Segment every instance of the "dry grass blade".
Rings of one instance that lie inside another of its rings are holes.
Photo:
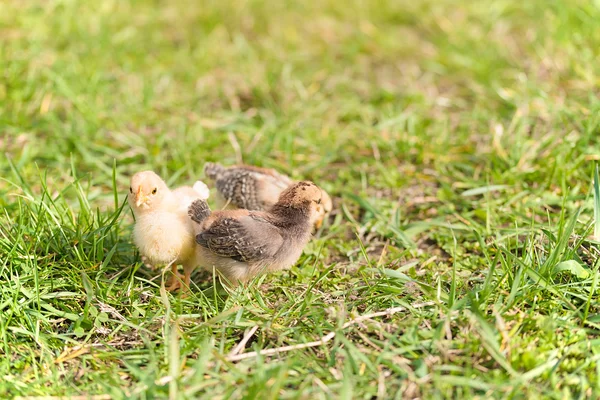
[[[229,358],[238,354],[243,350],[247,343],[258,329],[258,326],[254,326],[248,330],[245,334],[241,341],[235,346],[229,354]]]
[[[336,332],[332,331],[320,339],[316,341],[300,344],[287,346],[283,346],[278,348],[268,349],[241,354],[227,356],[225,360],[232,361],[238,361],[259,356],[270,356],[290,351],[313,347],[324,345],[335,337]],[[385,310],[360,316],[345,323],[341,328],[341,331],[353,325],[373,318],[392,315],[396,313],[406,311],[407,307],[393,307]],[[421,308],[436,304],[433,302],[426,302],[412,305],[412,308]]]

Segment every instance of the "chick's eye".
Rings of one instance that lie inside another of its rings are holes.
[[[157,189],[157,188],[154,188],[152,191],[153,196],[155,193],[156,195]]]
[[[131,186],[129,188],[130,193],[133,193],[133,190]]]
[[[318,201],[317,199],[317,204],[321,204],[322,200],[320,198]]]

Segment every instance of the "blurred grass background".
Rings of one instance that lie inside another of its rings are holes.
[[[341,398],[598,397],[597,242],[588,240],[593,216],[590,194],[592,165],[599,157],[600,1],[379,1],[318,2],[146,0],[102,1],[8,1],[0,3],[0,204],[0,337],[0,394],[180,398]],[[327,228],[319,231],[294,270],[262,278],[248,288],[226,296],[211,291],[212,282],[197,274],[194,297],[160,296],[158,273],[143,266],[130,241],[131,216],[126,207],[121,211],[130,174],[152,168],[174,186],[201,178],[204,161],[241,162],[276,168],[298,179],[312,179],[335,196],[336,207]],[[315,341],[352,317],[404,304],[408,312],[339,331],[331,345],[233,363],[224,358],[252,326],[258,326],[247,351]]]

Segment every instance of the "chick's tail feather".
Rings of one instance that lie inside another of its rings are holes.
[[[192,202],[188,209],[188,215],[194,222],[198,223],[202,223],[211,213],[211,211],[206,201],[200,199]]]
[[[207,162],[204,167],[204,170],[205,176],[213,180],[217,179],[219,175],[220,175],[227,169],[221,165],[217,163]]]

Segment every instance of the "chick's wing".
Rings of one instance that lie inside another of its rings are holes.
[[[280,174],[273,170],[245,166],[224,171],[216,182],[217,191],[227,200],[237,207],[250,210],[266,210],[276,203],[280,193],[293,182],[287,177]]]
[[[228,257],[241,262],[251,262],[264,260],[274,256],[280,249],[284,240],[278,229],[262,216],[255,214],[250,214],[240,218],[225,217],[216,220],[205,230],[196,236],[197,243],[219,256]]]
[[[226,170],[221,178],[216,181],[216,190],[227,200],[237,207],[245,209],[258,209],[257,189],[258,183],[255,176],[251,172],[240,169],[236,169],[234,170]]]

